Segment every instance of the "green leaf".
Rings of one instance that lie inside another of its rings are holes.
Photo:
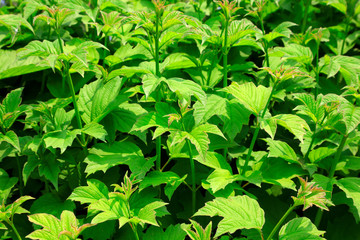
[[[212,201],[205,204],[205,206],[195,213],[194,216],[208,216],[212,217],[217,216],[223,217],[219,224],[216,232],[215,237],[217,237],[228,232],[231,234],[239,229],[252,229],[250,228],[262,229],[265,222],[264,212],[259,205],[257,201],[245,195],[246,196],[235,196],[227,198],[216,198]]]
[[[299,163],[297,156],[295,152],[287,143],[282,141],[274,140],[268,138],[263,140],[266,141],[269,147],[268,149],[269,153],[268,157],[282,158],[283,159],[291,163]]]
[[[346,127],[346,135],[353,131],[359,124],[360,122],[360,107],[357,107],[352,104],[351,103],[346,101],[342,104],[341,105],[341,110],[343,117],[342,121],[345,123]]]
[[[212,124],[207,123],[198,126],[193,129],[190,133],[188,132],[182,131],[178,131],[174,138],[172,143],[170,144],[173,145],[179,143],[186,139],[189,139],[192,144],[196,146],[195,147],[201,157],[205,159],[207,151],[208,151],[209,147],[210,140],[207,133],[210,133],[218,135],[226,139],[220,130],[217,126]]]
[[[195,221],[190,219],[191,224],[182,224],[181,227],[187,234],[191,239],[192,240],[211,240],[212,224],[211,220],[210,222],[204,230],[201,225]],[[193,228],[194,230],[190,229]]]
[[[35,214],[28,216],[30,222],[45,228],[41,230],[37,230],[27,235],[27,238],[33,239],[48,240],[59,240],[59,237],[61,230],[62,230],[61,225],[59,219],[58,219],[52,215],[44,213],[38,213],[40,214]],[[60,239],[60,240],[64,239],[64,237]]]
[[[80,134],[80,131],[76,130],[71,131],[65,130],[61,130],[63,131],[56,131],[45,134],[43,139],[47,148],[51,147],[56,148],[60,148],[62,154],[63,153],[64,153],[67,148],[72,145],[73,142],[76,137],[76,136]]]
[[[215,152],[207,152],[206,157],[205,159],[204,159],[198,155],[194,157],[195,160],[204,165],[214,169],[224,169],[230,171],[231,171],[231,167],[228,162],[224,159],[223,155],[220,154]]]
[[[5,135],[4,136],[1,132],[0,135],[0,144],[3,140],[4,141],[12,145],[16,150],[20,152],[21,151],[20,146],[19,139],[15,132],[13,131],[7,131]]]
[[[74,201],[78,201],[82,204],[87,203],[94,203],[103,198],[108,199],[109,192],[107,187],[105,184],[98,180],[94,179],[90,179],[86,181],[88,186],[81,186],[76,188],[68,198],[69,199]]]
[[[280,114],[273,117],[276,120],[277,124],[282,126],[293,134],[294,134],[296,138],[300,140],[301,143],[303,143],[303,138],[306,133],[310,128],[304,119],[303,119],[296,115],[290,114]]]
[[[206,180],[210,185],[210,187],[213,193],[215,193],[218,191],[222,189],[225,189],[226,186],[239,179],[238,178],[236,175],[230,174],[232,173],[228,170],[224,169],[215,169],[208,177]]]
[[[18,178],[14,177],[9,177],[6,171],[1,168],[0,169],[0,199],[6,200],[8,197],[10,193],[12,188],[14,187],[18,180]]]
[[[312,150],[309,154],[309,159],[312,163],[316,163],[334,154],[337,150],[333,148],[325,147],[319,147],[319,148]]]
[[[145,159],[139,147],[133,143],[129,141],[124,141],[122,142],[115,142],[111,145],[103,143],[97,144],[89,150],[89,154],[85,160],[87,166],[85,171],[88,175],[98,171],[102,171],[105,173],[109,168],[123,164],[128,165],[133,174],[138,175],[143,175],[152,167],[152,163],[146,160]]]
[[[225,88],[225,91],[231,94],[237,99],[249,110],[253,113],[258,116],[260,112],[264,109],[269,98],[271,93],[271,88],[267,88],[261,85],[257,87],[251,82],[240,85],[238,83],[234,82],[231,85]]]
[[[35,200],[31,206],[30,211],[32,214],[39,213],[47,213],[53,215],[58,218],[60,217],[61,213],[65,210],[72,211],[76,208],[75,203],[69,200],[65,200],[65,201],[62,200],[57,196],[51,193],[46,193]]]
[[[195,121],[195,125],[200,125],[198,124],[206,123],[211,117],[215,115],[219,116],[227,114],[226,113],[226,103],[227,103],[226,99],[214,94],[212,94],[207,96],[207,100],[206,105],[203,105],[200,101],[195,103],[193,107],[194,109],[194,114],[193,114]]]
[[[308,218],[304,217],[299,217],[301,218],[297,218],[293,219],[286,224],[280,229],[279,236],[279,240],[305,240],[303,239],[312,240],[324,240],[326,239],[319,236],[322,235],[326,232],[324,231],[319,231],[313,223]]]
[[[41,164],[41,162],[39,158],[37,156],[33,155],[29,155],[27,160],[23,168],[22,174],[23,176],[24,186],[26,186],[27,181],[31,174],[35,169],[35,168]]]
[[[159,226],[159,225],[156,220],[156,218],[157,214],[155,210],[163,207],[168,204],[168,203],[157,201],[146,205],[146,206],[141,209],[140,210],[137,216],[143,223],[147,223],[155,226]]]
[[[186,234],[182,229],[179,224],[175,225],[171,225],[166,228],[165,232],[161,229],[163,228],[155,227],[151,226],[142,237],[143,240],[170,240],[168,239],[175,240],[184,240],[186,235]]]
[[[360,216],[360,178],[351,177],[348,177],[338,180],[336,183],[340,189],[344,191],[346,195],[347,198],[352,199],[354,205],[357,210],[356,214],[357,214],[356,218],[359,218]]]
[[[91,123],[84,125],[86,126],[82,129],[81,130],[82,132],[95,138],[100,140],[105,141],[105,137],[107,136],[107,133],[105,129],[104,130],[104,126],[99,124],[95,122],[91,122]]]
[[[26,74],[40,71],[51,67],[46,65],[48,64],[42,64],[43,62],[39,57],[35,56],[31,56],[24,59],[19,58],[17,52],[18,51],[10,50],[4,50],[0,49],[0,62],[2,63],[0,67],[0,79],[3,79],[12,77]]]
[[[226,105],[226,113],[224,116],[224,125],[223,132],[227,134],[228,135],[230,139],[234,139],[237,134],[240,133],[241,129],[242,129],[243,125],[247,125],[249,122],[250,117],[251,113],[245,106],[240,103],[235,99],[231,99],[233,100],[228,101]]]
[[[43,176],[51,182],[54,186],[57,191],[58,189],[58,178],[60,171],[60,163],[56,160],[55,159],[50,157],[51,158],[46,159],[46,161],[42,161],[38,168],[39,170],[39,175],[42,176]]]
[[[201,86],[194,82],[189,80],[185,80],[180,78],[171,78],[166,80],[166,82],[169,87],[171,91],[176,93],[179,99],[185,99],[189,104],[190,102],[191,96],[195,96],[204,106],[206,103],[207,97],[205,93],[202,89]]]
[[[148,174],[147,175],[141,182],[139,188],[140,191],[150,186],[154,186],[152,187],[158,186],[162,184],[166,184],[165,190],[165,194],[169,199],[170,201],[172,196],[175,191],[186,178],[188,176],[186,175],[181,178],[175,173],[170,171],[166,172],[153,171]]]
[[[86,85],[80,90],[78,102],[79,108],[83,121],[87,124],[93,121],[95,122],[99,122],[108,114],[118,106],[121,102],[125,102],[128,98],[126,96],[119,94],[120,89],[122,82],[115,78],[104,84],[101,80],[96,81]]]

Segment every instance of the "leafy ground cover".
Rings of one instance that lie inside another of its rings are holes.
[[[248,239],[253,240],[360,239],[360,159],[359,154],[360,92],[360,56],[359,51],[360,3],[355,0],[264,0],[222,1],[66,0],[2,0],[0,10],[0,199],[0,239],[78,239],[175,240]]]

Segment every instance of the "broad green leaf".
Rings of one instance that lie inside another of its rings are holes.
[[[182,224],[181,227],[191,239],[192,240],[211,240],[212,224],[211,220],[210,222],[204,230],[201,225],[195,221],[190,219],[191,224]],[[193,228],[194,230],[191,229]]]
[[[175,240],[184,240],[186,235],[186,234],[182,229],[179,224],[177,225],[171,225],[167,227],[165,231],[162,230],[162,228],[156,227],[151,226],[142,237],[143,240],[170,240],[168,239]]]
[[[210,140],[207,133],[210,133],[218,135],[226,139],[220,130],[217,126],[212,124],[207,123],[198,126],[193,129],[192,129],[191,133],[183,131],[178,131],[173,140],[172,145],[176,144],[185,140],[186,139],[190,140],[190,142],[194,145],[200,156],[201,157],[205,159],[207,151],[208,151],[209,147]]]
[[[226,99],[214,94],[212,94],[207,96],[207,100],[206,105],[203,105],[200,101],[195,103],[193,107],[194,107],[194,113],[195,125],[200,125],[198,124],[206,123],[211,117],[215,115],[219,116],[227,114],[226,113]]]
[[[202,89],[201,86],[192,81],[179,78],[171,78],[166,80],[166,83],[169,87],[171,91],[176,93],[179,99],[185,99],[189,104],[190,102],[191,96],[192,96],[196,97],[204,106],[206,103],[207,97],[205,93]]]
[[[165,189],[165,194],[169,199],[170,201],[172,196],[175,191],[185,179],[186,179],[187,175],[181,178],[175,173],[170,171],[166,172],[152,171],[142,180],[139,186],[140,191],[150,186],[154,186],[152,187],[158,186],[162,184],[166,184]]]
[[[45,64],[44,63],[39,57],[35,56],[31,56],[24,59],[18,57],[18,55],[16,51],[12,50],[4,50],[0,49],[0,62],[2,63],[0,67],[0,79],[8,78],[12,77],[26,74],[40,71],[46,69],[51,68]]]
[[[126,96],[119,94],[120,89],[122,82],[115,78],[104,84],[101,80],[96,81],[86,85],[80,90],[78,102],[79,108],[83,121],[87,124],[93,121],[95,122],[99,122],[108,114],[118,106],[121,102],[125,102],[128,98]]]
[[[69,199],[74,201],[78,201],[82,204],[87,203],[94,203],[103,198],[108,199],[109,192],[107,187],[105,184],[98,180],[94,179],[91,179],[87,181],[87,186],[81,186],[76,188],[68,198]]]
[[[304,217],[299,217],[301,218],[297,218],[293,219],[286,224],[280,229],[279,236],[279,240],[305,240],[303,239],[312,240],[325,240],[325,238],[319,237],[325,233],[325,231],[319,231],[313,223],[308,218]]]
[[[346,82],[348,86],[356,86],[360,83],[358,79],[360,74],[360,59],[359,59],[355,57],[345,56],[338,55],[340,56],[335,56],[330,58],[330,63],[323,68],[322,71],[323,72],[331,76],[335,75],[338,72],[333,70],[335,69],[339,71],[340,71]]]
[[[147,98],[149,97],[152,92],[154,92],[161,82],[165,81],[166,79],[163,77],[158,77],[155,75],[151,74],[147,74],[142,78],[143,88],[144,92]]]
[[[269,153],[268,157],[282,158],[283,159],[291,163],[299,163],[297,156],[295,152],[287,143],[282,141],[274,140],[268,138],[263,140],[266,141],[269,147],[268,149]]]
[[[238,177],[236,175],[230,174],[232,173],[228,170],[222,169],[218,168],[220,169],[216,169],[207,177],[206,181],[210,184],[210,187],[213,193],[215,193],[220,190],[225,188],[228,185],[232,183],[237,180],[238,180]]]
[[[203,165],[204,165],[214,169],[224,169],[229,171],[229,172],[231,171],[231,167],[228,162],[224,159],[223,155],[220,154],[215,152],[207,152],[206,157],[205,159],[204,159],[198,155],[193,158]]]
[[[163,207],[168,204],[168,203],[157,201],[146,205],[146,206],[139,210],[137,216],[141,221],[141,222],[150,224],[155,226],[159,226],[159,225],[156,220],[156,215],[157,215],[155,210],[156,210]]]
[[[43,229],[36,230],[28,235],[27,234],[27,238],[33,239],[46,240],[55,239],[62,240],[73,239],[77,239],[77,236],[85,229],[92,226],[91,224],[85,224],[79,227],[79,223],[75,216],[73,212],[65,210],[61,213],[60,219],[58,219],[52,215],[45,213],[40,213],[31,215],[28,217],[30,222],[32,222],[43,227]]]
[[[131,129],[137,120],[142,116],[143,116],[148,112],[140,105],[141,104],[125,102],[121,104],[110,113],[109,116],[113,119],[114,123],[114,127],[119,131],[127,133],[131,131]]]
[[[46,193],[35,200],[31,206],[30,211],[32,214],[39,213],[47,213],[53,215],[58,218],[60,218],[61,213],[65,210],[72,211],[76,208],[75,203],[69,200],[64,201],[57,196],[51,193]]]
[[[14,187],[18,180],[18,178],[14,177],[9,177],[6,171],[1,168],[0,169],[0,199],[6,200],[8,197],[10,193],[12,188]]]
[[[273,119],[275,119],[278,125],[280,125],[288,130],[299,140],[303,143],[303,138],[305,134],[310,128],[304,119],[303,119],[296,115],[290,114],[280,114],[273,117]]]
[[[41,164],[41,162],[39,158],[37,156],[33,155],[29,155],[27,160],[23,168],[22,173],[24,184],[26,186],[27,181],[31,174],[35,169],[35,168]]]
[[[224,124],[223,133],[228,135],[230,139],[234,139],[236,135],[240,132],[243,126],[248,124],[250,119],[251,111],[249,110],[240,103],[236,99],[232,99],[226,103],[226,113],[224,116]]]
[[[76,137],[76,136],[80,134],[80,131],[76,130],[71,131],[65,130],[61,130],[63,131],[55,131],[45,134],[43,139],[47,148],[51,147],[55,148],[59,148],[61,151],[61,153],[64,153],[67,148],[72,145],[73,142]]]
[[[357,210],[357,218],[359,218],[360,216],[360,178],[351,177],[348,177],[338,180],[336,183],[339,188],[345,192],[347,198],[353,199],[352,200],[354,205]]]
[[[258,116],[260,112],[264,109],[269,98],[271,93],[271,88],[267,88],[261,85],[257,87],[251,82],[239,85],[238,83],[234,82],[231,85],[225,88],[225,91],[231,94],[237,99],[249,110],[253,113]]]
[[[102,85],[98,89],[94,95],[92,99],[92,104],[91,113],[90,117],[91,121],[99,122],[102,119],[110,112],[122,102],[127,98],[119,94],[119,93],[122,82],[117,80],[118,79],[113,79],[108,82],[104,85]]]
[[[325,147],[319,147],[319,148],[312,150],[309,154],[309,159],[312,163],[316,163],[334,154],[337,150],[333,148]]]
[[[320,122],[323,118],[325,113],[325,109],[322,105],[321,107],[322,99],[322,95],[319,95],[316,101],[313,95],[302,93],[301,94],[297,94],[296,93],[295,98],[299,100],[304,104],[298,106],[293,110],[296,110],[300,112],[298,113],[304,114],[310,117],[316,123]]]
[[[0,135],[0,144],[3,140],[4,141],[12,145],[16,150],[20,152],[21,151],[20,146],[19,139],[15,132],[13,131],[7,131],[5,135],[4,136],[1,132]]]
[[[85,162],[87,165],[85,172],[89,175],[98,171],[102,171],[105,173],[109,168],[123,164],[128,165],[133,174],[137,175],[139,174],[143,176],[152,166],[152,163],[146,160],[145,159],[139,147],[133,143],[129,141],[125,141],[121,142],[115,142],[111,145],[103,143],[97,144],[92,147],[89,151],[89,154],[85,160]]]
[[[82,129],[81,130],[82,132],[95,138],[100,140],[105,141],[105,136],[106,138],[107,133],[103,126],[102,125],[95,122],[91,122],[91,123],[84,125],[86,126]]]
[[[217,216],[224,217],[219,223],[215,237],[217,237],[228,232],[231,234],[237,230],[242,229],[252,229],[250,228],[262,229],[265,222],[264,212],[259,205],[257,201],[245,195],[243,196],[235,196],[227,198],[216,198],[212,201],[206,203],[204,207],[203,207],[194,214],[194,216],[208,216],[212,217]]]
[[[44,213],[37,213],[39,214],[35,214],[28,216],[30,222],[31,222],[44,228],[43,230],[37,230],[27,235],[27,238],[45,240],[45,239],[50,240],[61,240],[66,239],[66,236],[58,238],[62,229],[61,226],[59,219],[58,219],[52,215]]]
[[[45,160],[47,161],[42,161],[38,168],[39,170],[39,175],[42,176],[43,176],[51,182],[54,186],[57,191],[58,189],[58,178],[60,171],[60,164],[58,161],[51,157]]]
[[[359,124],[360,122],[360,107],[357,107],[352,104],[349,102],[343,102],[345,103],[341,104],[341,110],[343,117],[342,121],[345,123],[346,127],[346,135],[353,131]]]

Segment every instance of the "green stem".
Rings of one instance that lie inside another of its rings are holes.
[[[228,53],[227,45],[228,39],[228,29],[229,21],[227,18],[225,25],[224,45],[223,48],[223,66],[224,70],[223,75],[224,73],[223,80],[223,86],[224,88],[227,87],[227,77]]]
[[[305,31],[307,21],[308,11],[311,1],[312,0],[307,0],[305,4],[305,11],[301,27],[301,33],[304,33]]]
[[[323,210],[320,208],[318,208],[317,213],[315,218],[315,222],[314,223],[316,227],[319,227],[323,214]]]
[[[316,83],[317,85],[315,87],[315,101],[317,98],[318,93],[319,79],[319,54],[320,40],[315,42],[317,43],[317,45],[316,52],[317,50],[316,54],[315,67],[316,79]]]
[[[156,24],[155,22],[156,27],[155,40],[155,58],[156,76],[160,77],[159,62],[159,21],[160,17],[157,13],[156,20]]]
[[[159,171],[161,171],[161,136],[158,136],[156,139],[156,152],[157,156],[156,161],[156,169]]]
[[[317,129],[317,123],[316,123],[313,135],[312,134],[312,138],[308,149],[304,157],[305,162],[308,158],[310,152],[314,143]]]
[[[192,213],[195,213],[196,209],[196,177],[194,160],[192,155],[191,146],[189,139],[186,139],[187,144],[189,151],[190,165],[192,177]]]
[[[343,55],[344,48],[346,40],[347,35],[348,35],[350,23],[351,22],[351,18],[349,16],[346,23],[345,32],[345,34],[344,38],[342,42],[341,51],[340,49],[339,55]]]
[[[257,126],[254,133],[248,152],[247,156],[246,157],[244,165],[241,172],[244,174],[248,165],[251,155],[254,146],[257,139],[260,128],[260,123],[258,118],[257,125]],[[272,97],[274,93],[277,83],[276,81],[272,89],[269,97],[261,115],[261,117],[262,119],[265,115],[267,109],[270,103]]]
[[[342,152],[346,142],[348,136],[343,134],[342,139],[337,151],[329,173],[329,177],[330,179],[333,178],[334,174],[335,174],[336,166],[340,159],[341,155]]]
[[[294,205],[290,207],[282,217],[273,229],[267,239],[267,240],[271,240],[272,238],[277,232],[280,227],[284,221],[288,216],[296,207],[295,205]]]
[[[137,231],[136,226],[132,226],[134,225],[130,223],[130,225],[132,229],[136,240],[139,240],[138,232]]]
[[[20,196],[23,196],[23,181],[21,171],[20,161],[19,158],[18,153],[14,154],[16,155],[16,161],[18,170],[19,180],[19,188]]]
[[[263,45],[264,47],[265,55],[266,67],[269,67],[269,62],[268,47],[268,42],[267,44],[266,40],[262,40],[264,41]],[[261,13],[259,13],[259,17],[262,33],[264,36],[265,34],[265,30],[263,22],[263,18]]]
[[[189,139],[186,139],[186,141],[189,152],[190,165],[192,177],[192,185],[191,189],[192,193],[192,213],[195,213],[196,207],[196,190],[197,192],[196,183],[196,178],[195,165],[194,160],[192,155],[191,146]],[[183,115],[181,119],[181,120],[183,131],[187,131],[186,130],[183,120],[182,122],[183,117]]]
[[[22,240],[22,239],[14,224],[8,219],[7,219],[3,222],[7,225],[10,226],[11,230],[12,229],[18,240]]]

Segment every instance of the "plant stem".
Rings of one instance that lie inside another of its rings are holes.
[[[311,1],[312,0],[307,0],[305,4],[305,11],[301,27],[301,33],[304,33],[305,31],[307,21],[308,11]]]
[[[139,237],[137,231],[136,226],[132,226],[134,225],[130,223],[130,225],[132,229],[136,240],[139,240]]]
[[[7,225],[10,226],[16,236],[18,240],[22,240],[22,239],[14,224],[8,219],[7,219],[3,222]]]
[[[316,58],[315,67],[316,79],[316,83],[317,85],[315,87],[315,101],[317,98],[318,93],[319,77],[319,54],[320,40],[317,40],[316,43]]]
[[[323,214],[323,210],[319,208],[318,207],[317,213],[315,218],[315,222],[314,223],[316,227],[319,227]]]
[[[159,77],[160,77],[159,62],[159,18],[160,18],[159,14],[157,14],[156,19],[156,24],[155,22],[156,27],[155,40],[155,50],[154,54],[155,60],[155,68],[156,76]]]
[[[310,152],[314,143],[317,129],[317,123],[316,123],[313,135],[312,136],[310,144],[306,153],[304,157],[305,162],[308,158]]]
[[[158,136],[156,139],[156,152],[157,156],[156,163],[156,169],[159,171],[161,171],[161,136]]]
[[[71,93],[73,103],[75,111],[75,114],[77,122],[79,129],[82,129],[82,124],[79,109],[77,104],[75,92],[72,79],[70,73],[69,67],[69,63],[67,62],[65,62],[65,69],[67,76],[68,85]],[[84,145],[86,144],[85,139],[85,137],[83,133],[81,133],[81,144]]]
[[[330,179],[334,177],[335,172],[337,163],[339,162],[341,154],[345,145],[346,141],[348,136],[343,134],[342,139],[339,146],[335,156],[329,173],[329,177]]]
[[[271,240],[274,235],[275,235],[282,224],[287,217],[296,207],[295,205],[294,205],[290,207],[285,213],[273,229],[267,239],[267,240]]]
[[[241,174],[244,174],[248,165],[251,155],[254,146],[257,139],[260,128],[260,126],[259,117],[257,120],[257,126],[254,133],[248,152],[247,156],[246,157],[244,165],[242,169]],[[276,81],[272,89],[269,97],[261,115],[261,118],[263,118],[270,103],[272,97],[274,93],[277,83]]]
[[[19,180],[19,188],[20,196],[23,196],[23,181],[21,172],[21,168],[19,158],[18,153],[14,154],[16,155],[16,161],[18,170]]]
[[[228,51],[227,47],[228,37],[228,29],[229,21],[227,18],[225,25],[225,31],[224,39],[223,54],[223,86],[224,88],[227,87],[227,73]]]
[[[192,212],[195,213],[196,207],[196,177],[194,160],[192,155],[191,146],[189,139],[186,139],[187,144],[189,151],[190,165],[192,177]]]
[[[158,10],[157,12],[156,10],[156,19],[155,26],[156,24],[155,41],[155,49],[154,53],[155,63],[155,73],[157,77],[160,77],[160,73],[159,52],[159,21],[161,17]],[[158,136],[156,140],[156,149],[157,161],[156,159],[157,167],[156,165],[157,170],[160,170],[161,168],[161,136]],[[161,97],[163,95],[162,92],[160,93]]]
[[[347,35],[348,35],[350,23],[351,21],[351,17],[348,17],[346,22],[345,33],[344,40],[343,38],[341,49],[339,53],[339,55],[343,55],[343,53],[345,45]]]

